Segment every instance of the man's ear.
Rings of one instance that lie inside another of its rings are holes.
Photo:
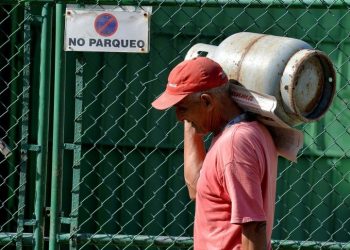
[[[201,101],[207,108],[211,108],[213,105],[213,99],[211,95],[206,93],[202,94],[200,97]]]

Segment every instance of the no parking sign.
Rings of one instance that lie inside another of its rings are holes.
[[[76,5],[68,5],[66,9],[65,18],[65,34],[64,47],[65,51],[90,51],[113,52],[124,52],[145,53],[149,52],[149,32],[150,18],[152,10],[151,7],[121,6],[116,7],[106,6],[86,6],[82,8]]]
[[[102,36],[107,37],[112,36],[117,30],[118,26],[118,22],[115,16],[109,13],[100,13],[95,19],[94,26],[97,33]]]

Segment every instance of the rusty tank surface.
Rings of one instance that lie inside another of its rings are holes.
[[[199,43],[193,46],[188,52],[185,59],[188,59],[200,56],[205,56],[212,59],[220,64],[226,73],[229,79],[236,80],[246,88],[260,93],[274,96],[278,104],[275,112],[277,116],[290,126],[293,126],[318,120],[325,114],[332,102],[335,92],[336,75],[333,65],[329,57],[321,51],[313,49],[309,44],[301,40],[287,37],[282,37],[270,35],[245,32],[239,32],[228,37],[217,46]]]

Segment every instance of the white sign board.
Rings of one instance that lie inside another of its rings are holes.
[[[65,28],[64,51],[88,51],[111,52],[124,52],[145,53],[149,53],[149,33],[150,19],[152,8],[150,7],[122,6],[115,7],[113,6],[91,6],[87,5],[83,7],[76,5],[67,5],[65,16]]]

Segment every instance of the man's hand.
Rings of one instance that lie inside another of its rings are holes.
[[[188,188],[190,198],[195,200],[196,194],[196,187],[200,172],[206,153],[204,144],[202,136],[197,134],[194,128],[191,123],[185,120],[184,123],[184,175],[186,184]]]

